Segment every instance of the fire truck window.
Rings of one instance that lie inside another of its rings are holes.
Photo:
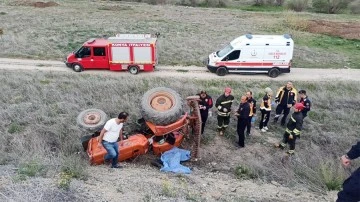
[[[240,50],[236,50],[232,52],[221,61],[234,60],[239,59],[240,55]]]
[[[81,48],[81,49],[78,54],[80,58],[89,57],[91,54],[91,48],[89,47],[85,47]]]
[[[94,56],[105,56],[105,47],[94,47]]]

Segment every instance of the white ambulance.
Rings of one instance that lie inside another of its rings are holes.
[[[275,78],[281,73],[289,73],[290,71],[293,54],[294,44],[290,34],[278,35],[256,35],[246,34],[235,39],[221,50],[210,54],[206,61],[207,67],[211,73],[215,73],[220,76],[224,76],[228,73],[267,73],[270,77]]]

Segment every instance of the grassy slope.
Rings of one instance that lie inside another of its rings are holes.
[[[80,136],[86,135],[76,127],[75,120],[79,112],[88,108],[98,108],[103,110],[111,117],[116,116],[119,111],[125,110],[131,114],[127,130],[130,131],[136,128],[134,122],[140,116],[139,107],[140,99],[144,92],[153,87],[162,86],[167,86],[179,92],[183,98],[192,95],[201,89],[207,89],[215,100],[225,86],[232,86],[236,100],[248,89],[253,90],[255,99],[260,100],[263,88],[270,86],[274,91],[283,83],[275,82],[241,82],[229,81],[224,83],[219,81],[191,81],[153,78],[138,80],[132,78],[112,78],[104,76],[95,76],[76,74],[54,73],[10,72],[4,71],[0,76],[2,83],[0,87],[0,128],[1,133],[0,140],[4,146],[0,147],[0,164],[13,164],[19,167],[16,179],[21,181],[33,176],[44,176],[50,177],[57,176],[61,172],[66,173],[72,177],[82,179],[86,178],[86,158],[79,141]],[[279,140],[284,129],[270,123],[270,133],[247,140],[247,145],[254,148],[256,155],[244,153],[245,160],[237,162],[238,166],[247,167],[250,171],[235,173],[237,175],[248,175],[266,181],[275,180],[289,186],[298,186],[322,193],[328,189],[337,189],[345,176],[344,170],[339,167],[338,157],[350,148],[353,143],[359,138],[358,132],[360,128],[357,119],[360,115],[359,109],[360,87],[354,82],[295,82],[297,89],[306,89],[313,102],[313,108],[304,124],[305,128],[301,139],[298,143],[297,155],[288,166],[283,166],[279,160],[282,152],[274,151],[270,140]],[[211,144],[214,140],[216,117],[209,117],[206,142]],[[236,135],[236,122],[234,118],[231,122],[227,140],[231,145]],[[222,157],[225,162],[231,161],[231,157]],[[233,107],[238,107],[238,101]],[[226,163],[223,166],[230,166]]]
[[[345,15],[328,15],[304,13],[299,14],[285,11],[273,12],[255,12],[236,9],[195,8],[170,6],[169,5],[155,6],[144,4],[117,2],[93,2],[83,1],[79,4],[72,1],[57,1],[61,6],[46,8],[35,8],[27,6],[10,6],[12,1],[7,0],[0,3],[0,9],[1,15],[0,22],[5,34],[0,38],[2,46],[0,53],[3,57],[23,57],[41,59],[63,59],[65,55],[81,46],[83,42],[90,38],[105,35],[111,36],[117,33],[154,33],[158,31],[162,34],[160,39],[159,60],[160,64],[201,65],[202,60],[210,53],[220,48],[237,36],[250,32],[254,34],[275,34],[292,33],[296,44],[294,64],[298,67],[337,68],[349,67],[354,68],[359,68],[359,56],[355,54],[358,42],[351,42],[344,40],[334,43],[332,37],[324,38],[314,34],[298,31],[303,19],[322,19],[355,21],[357,16]]]

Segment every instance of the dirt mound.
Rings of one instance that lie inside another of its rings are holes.
[[[36,2],[24,0],[20,0],[22,1],[16,1],[11,3],[10,5],[13,6],[31,6],[39,8],[43,8],[48,7],[58,6],[59,4],[55,2],[52,1],[48,2]]]
[[[341,37],[347,39],[359,39],[360,41],[360,22],[334,22],[322,20],[310,20],[308,25],[308,31],[312,33],[324,34]]]

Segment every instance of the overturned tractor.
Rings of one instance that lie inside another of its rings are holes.
[[[191,150],[191,156],[192,160],[197,160],[200,156],[199,152],[201,133],[201,119],[198,101],[200,96],[190,96],[185,99],[189,109],[184,113],[183,101],[178,93],[169,88],[164,87],[152,88],[144,94],[141,103],[141,113],[142,117],[136,121],[138,127],[132,135],[125,135],[122,139],[120,136],[118,140],[119,148],[119,161],[123,161],[129,159],[148,153],[149,150],[152,150],[154,154],[158,156],[174,147],[181,147],[185,138],[189,140],[190,145],[185,146]],[[98,109],[89,109],[80,113],[77,118],[77,122],[80,127],[93,134],[82,138],[82,144],[89,157],[90,163],[95,165],[104,163],[104,157],[107,151],[102,147],[98,146],[98,137],[103,126],[107,122],[108,118],[104,112]]]

